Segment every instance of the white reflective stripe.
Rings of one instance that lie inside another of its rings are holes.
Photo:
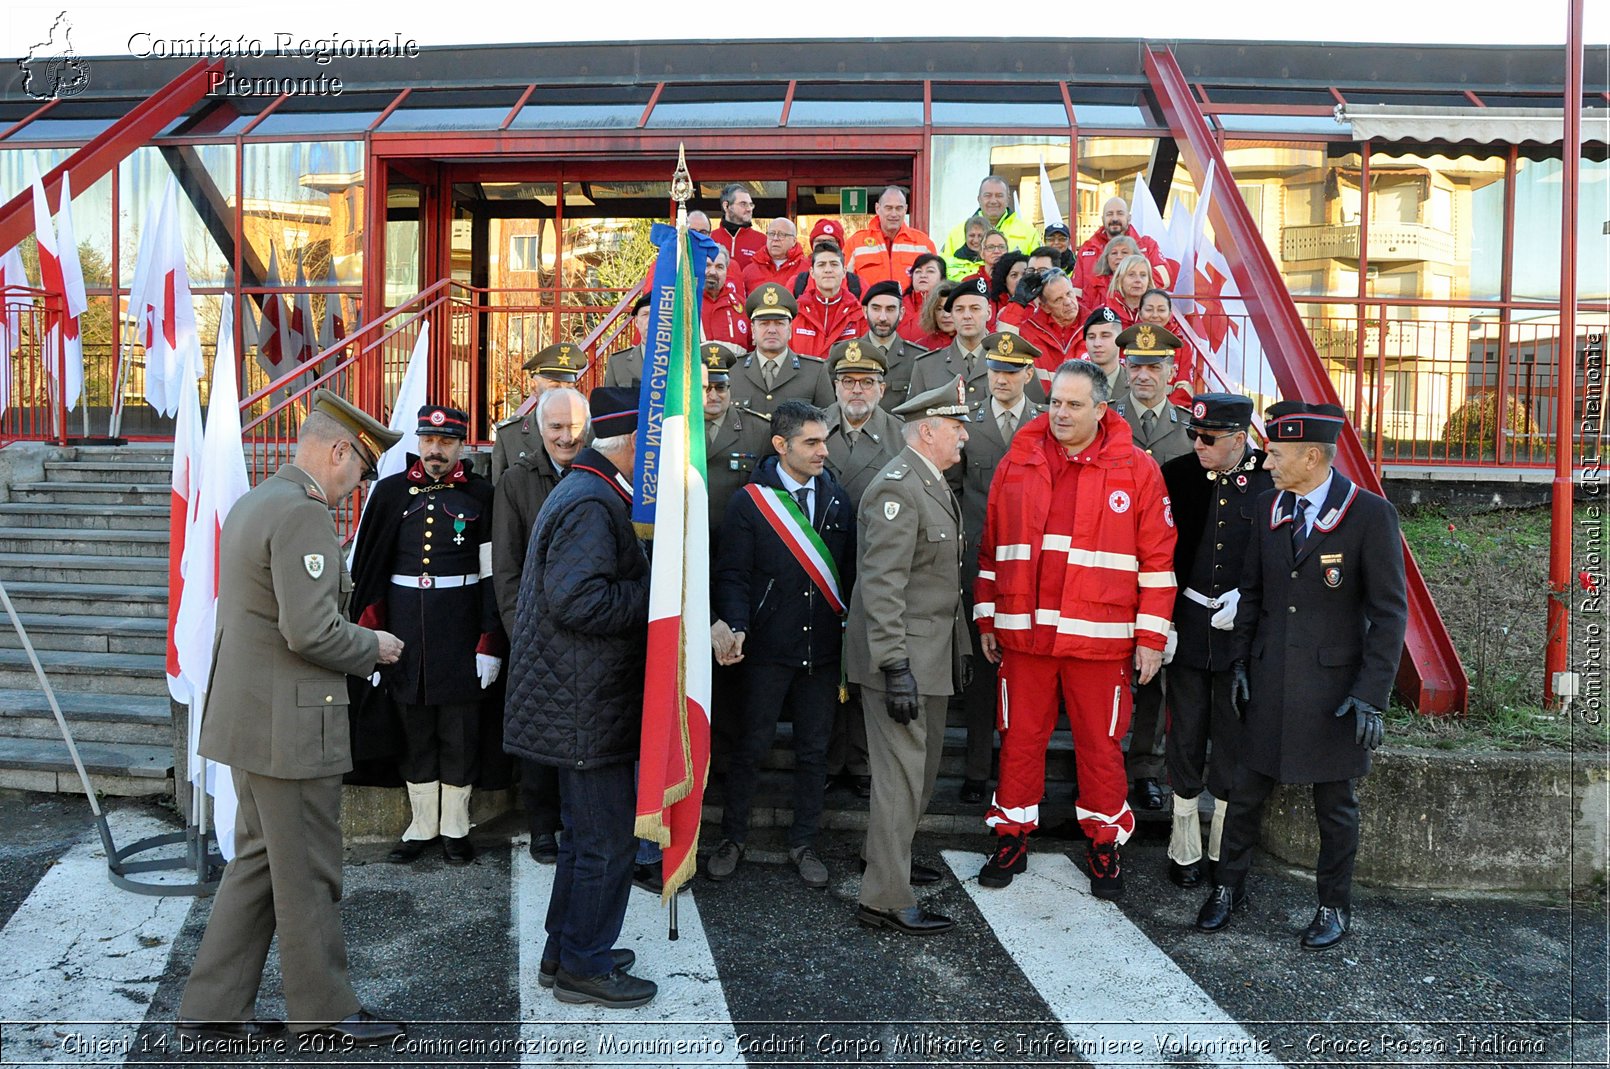
[[[479,578],[486,578],[492,576],[492,548],[490,542],[482,542],[479,547]]]
[[[897,243],[892,246],[895,253],[910,253],[925,254],[930,251],[926,245],[911,243]]]
[[[1038,805],[1019,808],[1007,808],[996,805],[992,805],[986,818],[986,825],[996,827],[1007,823],[1023,825],[1038,825]]]
[[[1121,686],[1114,686],[1111,716],[1109,730],[1109,737],[1114,736],[1116,732],[1117,724],[1120,710],[1121,692]]]
[[[996,572],[992,570],[981,570],[977,573],[979,579],[987,580],[992,582],[996,580]]]
[[[1138,559],[1132,555],[1077,549],[1068,549],[1069,564],[1132,572],[1138,571]]]
[[[1028,630],[1032,624],[1029,614],[1007,614],[997,613],[994,617],[994,626],[996,630]]]
[[[1009,728],[1009,696],[1007,680],[1003,673],[998,676],[999,682],[999,714],[1000,723],[999,730],[1003,732]]]
[[[1095,638],[1132,638],[1134,629],[1133,625],[1126,622],[1102,622],[1073,617],[1064,617],[1055,609],[1038,609],[1034,615],[1036,624],[1055,628],[1059,633]],[[997,628],[1001,626],[997,617]]]
[[[1171,588],[1177,585],[1174,573],[1170,570],[1162,572],[1140,572],[1138,578],[1138,585],[1142,588]]]
[[[1026,560],[1030,559],[1031,547],[1025,543],[1000,545],[996,547],[996,561]]]
[[[995,606],[993,602],[975,604],[972,617],[975,621],[988,618],[993,617]]]
[[[1071,537],[1066,535],[1046,534],[1042,540],[1042,549],[1047,551],[1068,553],[1071,547]]]
[[[1106,814],[1088,810],[1076,805],[1076,819],[1081,821],[1089,819],[1099,821],[1118,830],[1117,841],[1120,846],[1128,841],[1133,832],[1134,818],[1127,800],[1117,814]],[[1127,815],[1128,821],[1124,821]]]
[[[1166,636],[1170,628],[1170,624],[1167,619],[1149,614],[1138,614],[1134,626],[1136,630],[1148,630]]]

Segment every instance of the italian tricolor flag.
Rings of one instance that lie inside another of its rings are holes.
[[[653,281],[639,431],[638,506],[652,507],[653,541],[648,643],[635,834],[662,845],[665,901],[696,871],[697,841],[710,753],[710,706],[712,679],[709,542],[702,368],[697,358],[701,282],[711,242],[702,235],[663,225],[654,227],[660,252]]]

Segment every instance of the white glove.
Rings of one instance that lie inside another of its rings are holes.
[[[476,665],[481,689],[487,689],[498,679],[503,659],[489,655],[476,653]]]
[[[377,669],[370,678],[371,686],[377,688],[381,685],[381,674]]]
[[[1240,597],[1239,589],[1233,589],[1220,596],[1221,607],[1212,615],[1210,623],[1213,628],[1223,630],[1233,630]]]
[[[1178,641],[1178,637],[1176,629],[1171,625],[1166,638],[1162,659],[1162,664],[1166,665],[1170,664],[1174,657],[1176,652]]]

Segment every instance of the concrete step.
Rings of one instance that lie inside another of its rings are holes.
[[[35,649],[97,653],[166,655],[166,620],[162,617],[131,617],[88,614],[30,613],[19,611],[19,616]],[[8,620],[0,624],[0,648],[21,649],[23,644]]]
[[[46,481],[100,484],[128,484],[132,483],[155,484],[171,480],[172,461],[151,460],[138,458],[107,458],[46,461],[44,467]]]
[[[171,747],[165,746],[84,741],[76,744],[79,754],[91,776],[92,787],[100,794],[122,796],[172,794],[173,757]],[[83,789],[64,741],[58,737],[54,739],[0,737],[0,787],[35,791],[83,794]]]
[[[81,504],[45,504],[13,501],[0,503],[0,525],[15,528],[51,528],[76,530],[143,531],[163,532],[164,538],[168,529],[170,506],[167,502],[157,505]]]
[[[17,527],[5,525],[0,520],[0,543],[8,552],[19,554],[113,556],[167,559],[169,532],[165,530],[83,530],[67,527]]]
[[[175,737],[169,696],[143,696],[96,694],[74,691],[56,691],[56,698],[76,742],[120,743],[156,746],[171,746]],[[42,691],[38,690],[0,689],[0,735],[18,738],[61,739],[60,728]]]
[[[132,481],[120,484],[105,484],[55,481],[19,482],[11,486],[11,501],[36,504],[167,505],[171,497],[171,486],[168,482],[154,483],[136,483]]]
[[[82,445],[71,447],[65,454],[67,458],[89,461],[104,461],[125,459],[150,462],[165,461],[171,462],[174,447],[170,441],[130,442],[121,445]]]
[[[65,585],[59,582],[6,580],[6,588],[19,614],[103,615],[109,606],[114,606],[126,617],[167,619],[167,591],[164,571],[162,581],[133,584],[108,582]],[[9,627],[9,620],[2,620],[4,626]]]
[[[4,552],[0,554],[0,578],[8,582],[14,579],[35,582],[113,584],[134,583],[145,585],[166,584],[168,563],[165,557],[118,556],[103,554],[12,553]]]
[[[164,656],[160,654],[121,654],[50,650],[36,650],[40,661],[54,688],[98,694],[159,696],[167,694]],[[0,649],[0,689],[28,690],[38,687],[38,682],[25,651],[21,649]]]

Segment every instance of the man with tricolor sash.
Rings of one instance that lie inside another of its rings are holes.
[[[807,886],[825,889],[829,875],[814,848],[824,802],[826,754],[837,704],[844,699],[841,666],[844,615],[853,583],[855,552],[855,507],[827,467],[827,427],[823,410],[800,400],[787,400],[773,411],[771,444],[776,453],[762,462],[752,481],[733,495],[723,522],[722,547],[713,578],[713,611],[733,631],[743,696],[741,734],[727,774],[721,842],[706,866],[709,878],[720,881],[732,876],[744,853],[759,764],[771,748],[780,716],[786,710],[793,724],[794,772],[794,821],[788,836],[789,855]]]

